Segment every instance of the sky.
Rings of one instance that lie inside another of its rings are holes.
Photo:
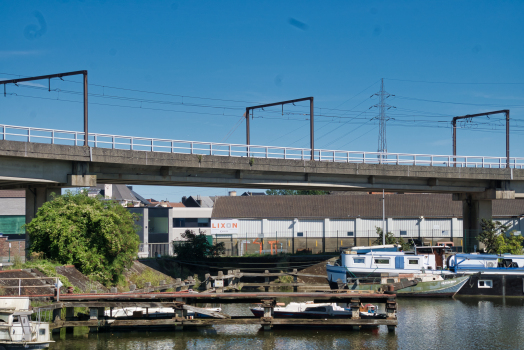
[[[315,148],[373,152],[378,150],[378,96],[382,80],[388,93],[386,117],[387,150],[391,152],[447,155],[452,153],[451,119],[455,116],[505,109],[511,110],[510,155],[524,157],[524,71],[521,66],[524,61],[524,1],[329,1],[150,1],[71,0],[27,1],[0,1],[0,80],[88,69],[89,85],[89,132],[170,139],[246,144],[244,107],[311,96],[315,99]],[[6,96],[0,95],[0,124],[82,131],[83,121],[81,76],[45,81],[6,86]],[[309,109],[306,103],[255,111],[251,122],[251,144],[309,148]],[[493,115],[459,123],[457,154],[470,156],[505,156],[504,115]],[[177,201],[184,195],[225,195],[229,189],[217,188],[133,186],[144,197]]]

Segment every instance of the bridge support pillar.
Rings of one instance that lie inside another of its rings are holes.
[[[492,220],[492,201],[500,199],[515,199],[515,192],[497,188],[493,188],[481,193],[458,193],[453,194],[453,200],[458,201],[462,201],[463,205],[463,248],[465,252],[473,252],[479,249],[480,247],[478,240],[478,236],[481,231],[481,225],[482,219]]]
[[[52,199],[52,194],[59,195],[61,194],[61,187],[30,187],[26,189],[25,212],[25,220],[26,224],[31,222],[34,217],[35,217],[38,210],[44,203]],[[28,249],[30,245],[30,237],[26,232],[25,236],[26,244],[26,258],[29,258],[28,253]]]
[[[464,250],[467,252],[474,252],[480,248],[478,238],[478,236],[481,231],[481,223],[482,219],[491,220],[492,218],[492,200],[477,200],[470,197],[467,199],[462,201],[463,205],[463,228]]]

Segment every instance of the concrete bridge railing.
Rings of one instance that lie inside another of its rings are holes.
[[[198,141],[174,140],[93,133],[88,133],[89,147],[133,150],[155,152],[240,157],[305,160],[311,160],[311,150],[306,148],[299,148],[206,142]],[[506,168],[506,157],[463,156],[395,153],[367,152],[318,149],[314,153],[314,159],[318,161],[352,163],[404,165],[456,167],[493,168]],[[0,124],[0,140],[4,140],[80,146],[84,145],[84,132],[6,125]],[[524,169],[524,157],[512,157],[510,161],[510,168]]]

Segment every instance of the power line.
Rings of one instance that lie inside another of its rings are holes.
[[[500,83],[492,82],[456,82],[434,81],[414,80],[402,79],[386,78],[387,80],[396,81],[409,82],[418,83],[439,84],[461,85],[524,85],[524,83],[514,82],[510,83],[504,82]]]

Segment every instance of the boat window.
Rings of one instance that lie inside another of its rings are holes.
[[[46,333],[46,329],[44,328],[40,328],[39,331],[39,335],[45,335]]]
[[[377,264],[389,264],[389,258],[387,259],[376,259],[378,258],[374,259],[376,265]]]
[[[326,308],[324,307],[309,307],[311,308],[307,308],[306,311],[313,311],[322,312],[326,312]]]
[[[364,264],[365,262],[365,258],[353,258],[353,263],[358,264]]]
[[[388,279],[387,278],[386,283],[395,283],[395,280],[393,279]]]
[[[492,280],[478,280],[478,288],[493,288]]]
[[[19,316],[13,316],[13,323],[17,323],[21,321],[19,321]]]
[[[408,260],[410,265],[417,265],[419,263],[418,259],[410,259]]]

